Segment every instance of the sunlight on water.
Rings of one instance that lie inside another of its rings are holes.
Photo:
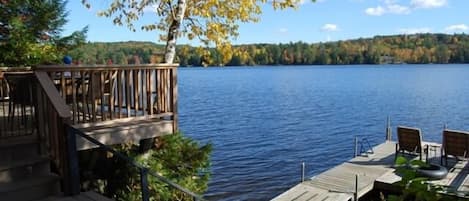
[[[394,134],[396,125],[416,126],[422,129],[424,141],[440,141],[442,129],[446,122],[451,129],[469,130],[469,65],[390,65],[388,66],[261,67],[217,68],[192,68],[179,70],[179,97],[180,127],[185,134],[204,142],[211,142],[215,145],[212,157],[212,177],[206,197],[211,200],[268,200],[278,195],[300,181],[300,162],[306,162],[308,176],[312,176],[343,162],[353,156],[353,140],[356,135],[368,138],[373,145],[383,142],[385,137],[385,123],[387,116],[391,116]]]

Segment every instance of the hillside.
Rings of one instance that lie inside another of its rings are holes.
[[[469,63],[469,36],[465,34],[450,35],[444,34],[416,34],[410,35],[378,36],[369,38],[310,44],[302,42],[283,44],[251,44],[234,46],[232,54],[224,57],[216,49],[208,49],[209,53],[202,51],[198,48],[185,45],[178,46],[177,61],[183,66],[192,66],[209,65],[214,66],[227,65],[231,66],[254,65],[288,65],[367,64],[398,63],[420,64],[435,63]],[[96,64],[112,63],[116,64],[160,62],[163,55],[164,46],[149,42],[131,42],[97,43],[89,43],[68,53],[79,63]]]

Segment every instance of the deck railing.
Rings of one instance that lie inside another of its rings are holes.
[[[13,72],[7,71],[2,71],[6,69],[0,69],[0,139],[22,136],[31,135],[35,134],[36,116],[34,97],[35,85],[28,80],[33,80],[34,76],[32,71]]]
[[[144,65],[121,65],[63,66],[40,66],[35,69],[37,71],[47,72],[49,76],[54,82],[62,97],[71,108],[72,112],[72,121],[74,124],[95,122],[131,117],[161,114],[169,114],[169,118],[173,119],[175,131],[177,127],[177,65],[167,64],[148,64]]]
[[[59,92],[47,73],[43,71],[36,71],[34,83],[37,87],[36,98],[37,103],[38,125],[38,129],[39,139],[43,142],[41,148],[45,152],[51,156],[55,168],[63,179],[63,190],[66,195],[72,195],[80,193],[80,178],[76,146],[76,136],[81,137],[99,146],[100,148],[117,156],[139,170],[141,187],[141,197],[143,201],[150,201],[148,181],[148,175],[152,176],[172,187],[191,196],[196,200],[204,200],[201,196],[196,194],[164,177],[157,173],[152,171],[136,162],[132,159],[99,142],[98,140],[84,134],[80,130],[76,129],[71,125],[72,121],[72,113],[69,105],[67,105]]]
[[[70,150],[69,147],[74,147],[74,140],[67,139],[66,133],[67,125],[71,123],[71,114],[69,106],[64,102],[48,75],[44,72],[35,72],[36,84],[36,89],[37,114],[38,121],[37,123],[38,137],[40,141],[41,149],[42,154],[48,154],[51,160],[55,170],[63,179],[63,190],[66,195],[75,194],[78,192],[73,192],[74,188],[70,185],[77,183],[70,180],[76,177],[69,176],[72,168],[69,164],[71,154],[76,154],[76,150]]]

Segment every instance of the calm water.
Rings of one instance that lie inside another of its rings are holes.
[[[430,141],[440,141],[442,128],[446,122],[451,129],[462,129],[469,130],[469,65],[391,65],[387,66],[337,66],[321,67],[315,66],[285,67],[203,68],[179,69],[180,125],[185,134],[204,142],[212,141],[214,148],[212,156],[212,177],[206,197],[212,200],[269,200],[298,183],[300,179],[300,163],[305,160],[308,176],[312,176],[351,158],[353,154],[353,140],[355,136],[367,137],[373,145],[383,142],[385,137],[385,124],[387,116],[391,116],[394,136],[396,125],[416,126],[422,129],[424,139]]]

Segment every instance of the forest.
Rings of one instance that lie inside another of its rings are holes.
[[[177,55],[176,62],[183,66],[244,66],[267,65],[337,65],[360,64],[399,64],[403,63],[414,64],[424,64],[437,63],[441,64],[452,63],[469,63],[469,36],[465,34],[415,34],[410,35],[376,36],[372,38],[363,38],[350,40],[318,43],[292,42],[284,44],[256,44],[234,45],[228,53],[223,54],[215,48],[205,48],[182,45],[177,46]],[[157,63],[162,62],[164,53],[164,45],[148,42],[112,42],[108,43],[96,42],[89,42],[80,47],[67,52],[77,64],[118,64]]]

